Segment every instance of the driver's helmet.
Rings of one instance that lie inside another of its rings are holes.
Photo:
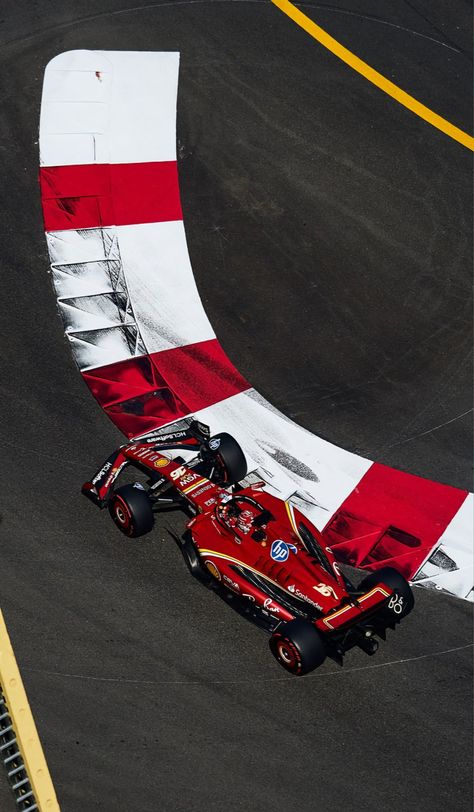
[[[239,514],[236,521],[236,526],[240,531],[244,533],[248,533],[252,528],[252,522],[255,515],[249,510],[242,510]]]

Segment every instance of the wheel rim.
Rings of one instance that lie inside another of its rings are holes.
[[[131,521],[131,516],[128,509],[126,504],[122,500],[117,497],[114,507],[114,518],[118,526],[125,531],[129,529]]]
[[[290,667],[294,667],[296,663],[296,659],[295,655],[293,651],[286,641],[280,641],[278,644],[278,654],[281,660],[285,665]]]
[[[121,506],[117,504],[115,514],[116,512],[116,517],[119,523],[123,525],[127,524],[127,517],[124,512]]]
[[[226,466],[220,454],[216,454],[215,459],[219,472],[220,476],[219,477],[221,483],[223,484],[227,483],[229,479]]]

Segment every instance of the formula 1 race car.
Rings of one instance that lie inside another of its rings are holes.
[[[357,589],[340,570],[322,535],[298,509],[264,491],[264,482],[257,481],[247,486],[239,484],[247,475],[246,459],[237,441],[226,432],[211,436],[207,426],[192,420],[180,430],[162,430],[122,446],[109,457],[94,477],[83,485],[82,492],[101,509],[107,507],[115,524],[127,537],[139,537],[152,530],[156,513],[174,507],[184,509],[189,518],[184,535],[177,540],[191,574],[206,586],[216,589],[239,612],[270,633],[270,649],[280,664],[290,673],[302,675],[314,670],[329,656],[341,664],[344,653],[356,645],[370,655],[378,649],[377,637],[385,639],[387,627],[393,629],[414,607],[414,599],[410,584],[394,569],[385,567],[367,575]],[[118,477],[128,465],[147,477],[145,483],[137,481],[115,487]]]

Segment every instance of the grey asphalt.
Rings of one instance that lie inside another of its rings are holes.
[[[166,517],[153,534],[138,542],[124,541],[109,521],[80,496],[80,485],[121,439],[81,382],[64,339],[49,279],[37,184],[37,132],[43,68],[56,53],[73,48],[181,50],[178,125],[180,182],[191,258],[201,295],[215,330],[235,364],[274,404],[316,433],[377,460],[463,487],[471,487],[471,316],[470,153],[355,75],[267,2],[174,2],[124,12],[127,2],[3,2],[0,27],[1,270],[0,355],[2,482],[0,501],[1,601],[63,811],[144,812],[335,809],[468,810],[472,808],[472,605],[418,589],[416,611],[372,659],[353,651],[341,671],[329,661],[319,672],[299,680],[287,677],[269,654],[266,637],[190,579],[165,527],[180,530],[180,517]],[[468,3],[395,2],[381,13],[380,4],[350,0],[328,6],[305,4],[305,11],[371,64],[458,126],[469,128],[471,52]],[[0,772],[0,809],[14,807]]]

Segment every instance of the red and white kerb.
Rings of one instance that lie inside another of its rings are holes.
[[[183,224],[176,163],[175,128],[179,55],[175,53],[109,53],[78,51],[60,55],[48,65],[45,76],[41,117],[40,145],[41,155],[40,182],[44,218],[54,283],[65,328],[75,358],[90,389],[117,426],[131,438],[249,388],[223,352],[202,309],[191,272]]]
[[[182,217],[176,159],[176,107],[179,59],[178,53],[73,51],[56,56],[45,69],[40,130],[40,186],[53,283],[68,342],[85,381],[108,415],[126,436],[135,437],[194,413],[215,431],[229,431],[240,441],[256,474],[275,494],[302,509],[322,531],[338,558],[364,568],[394,565],[407,576],[465,597],[473,595],[472,494],[405,474],[351,454],[307,432],[274,410],[234,368],[217,340],[201,304],[190,265]]]

